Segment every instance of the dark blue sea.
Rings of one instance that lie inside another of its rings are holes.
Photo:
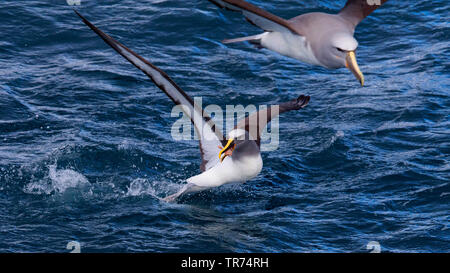
[[[266,50],[259,50],[247,43],[223,45],[220,40],[261,33],[259,29],[246,22],[240,14],[221,10],[206,0],[82,1],[76,9],[100,28],[168,73],[189,95],[203,98],[203,105],[267,105],[287,101],[303,93],[312,96],[309,105],[303,110],[283,114],[279,120],[279,148],[275,151],[262,153],[264,166],[260,175],[244,184],[225,186],[183,197],[175,203],[162,202],[159,198],[175,192],[188,178],[199,173],[200,155],[197,140],[174,141],[170,129],[178,118],[171,116],[172,102],[140,71],[123,59],[80,21],[66,1],[22,1],[2,0],[0,8],[0,252],[69,252],[68,243],[79,244],[81,252],[369,252],[368,245],[379,245],[380,252],[450,252],[450,7],[447,1],[389,1],[360,24],[355,35],[359,43],[357,58],[367,81],[363,88],[347,69],[330,70],[301,63]],[[285,18],[312,11],[337,12],[346,1],[298,0],[252,1],[259,6]]]

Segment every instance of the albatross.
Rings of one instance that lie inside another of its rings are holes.
[[[139,55],[100,30],[79,13],[75,11],[85,24],[104,40],[111,47],[132,64],[146,74],[176,105],[180,105],[193,124],[196,132],[199,137],[199,143],[202,162],[200,166],[201,173],[186,180],[186,184],[176,193],[168,196],[162,200],[170,202],[175,200],[183,194],[204,190],[230,183],[242,183],[254,178],[261,172],[263,164],[260,151],[261,134],[266,125],[274,118],[282,113],[301,109],[307,106],[310,100],[309,96],[301,95],[297,98],[283,103],[265,108],[253,113],[239,122],[229,133],[226,138],[208,115],[198,105],[194,104],[194,100],[185,92],[163,71]]]
[[[366,17],[388,0],[348,0],[338,14],[331,14],[316,12],[303,14],[288,20],[284,19],[273,14],[243,0],[208,0],[221,8],[242,13],[249,22],[265,31],[261,34],[232,39],[222,40],[224,44],[247,41],[261,48],[265,48],[312,65],[318,65],[330,69],[346,67],[354,74],[362,86],[364,85],[364,77],[357,64],[355,52],[359,44],[353,36],[356,26]]]

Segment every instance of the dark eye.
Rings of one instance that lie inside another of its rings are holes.
[[[341,52],[344,52],[344,50],[342,50],[342,49],[337,47],[336,49]]]

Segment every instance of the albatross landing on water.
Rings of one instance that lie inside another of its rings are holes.
[[[109,45],[132,64],[142,71],[177,105],[181,105],[183,110],[191,120],[199,137],[202,162],[200,168],[202,173],[187,179],[187,183],[179,192],[165,198],[164,201],[173,201],[181,195],[186,193],[198,191],[220,186],[228,183],[245,182],[255,177],[260,173],[263,164],[260,152],[260,136],[267,123],[279,114],[285,112],[304,108],[308,103],[311,97],[302,95],[297,98],[287,102],[272,106],[254,113],[238,123],[226,139],[209,116],[200,108],[194,102],[167,74],[134,52],[104,33],[75,11],[82,19],[84,23],[88,26]]]
[[[337,14],[331,14],[315,12],[305,14],[286,20],[270,13],[242,0],[208,0],[221,8],[241,12],[249,22],[263,29],[265,33],[246,37],[224,40],[223,43],[230,43],[248,41],[261,48],[265,48],[306,63],[322,66],[331,69],[346,67],[350,70],[360,82],[364,86],[364,77],[357,64],[355,54],[358,44],[353,36],[356,26],[367,16],[388,0],[348,0],[343,9]]]

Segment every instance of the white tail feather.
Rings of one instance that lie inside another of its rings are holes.
[[[166,197],[162,199],[163,201],[168,202],[173,202],[179,197],[184,194],[185,194],[198,191],[205,189],[205,187],[201,187],[191,183],[187,183],[176,193]]]
[[[231,39],[226,39],[221,42],[225,44],[240,42],[246,41],[250,41],[254,43],[258,43],[262,36],[262,34],[260,34],[251,36],[237,38]]]

